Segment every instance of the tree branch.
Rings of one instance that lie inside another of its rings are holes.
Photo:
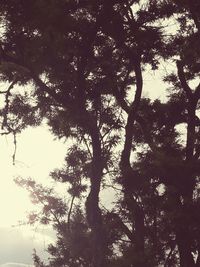
[[[125,129],[125,142],[121,158],[121,163],[123,167],[121,168],[126,169],[127,165],[128,166],[130,167],[130,161],[129,163],[131,150],[132,145],[133,133],[133,125],[135,121],[137,112],[139,107],[142,91],[143,83],[141,67],[141,64],[139,60],[135,65],[136,85],[136,91],[135,95],[134,100],[131,105],[130,108],[128,115],[127,123]]]
[[[184,66],[182,61],[177,61],[178,76],[181,83],[182,87],[186,94],[188,99],[191,100],[193,95],[192,91],[188,84],[186,80],[185,75],[183,68]]]
[[[129,229],[123,222],[119,216],[115,213],[113,213],[111,214],[113,219],[114,219],[117,224],[117,225],[122,231],[129,239],[133,243],[135,242],[135,238],[133,234]]]
[[[136,118],[137,123],[140,125],[142,131],[146,142],[150,148],[153,152],[157,151],[158,147],[157,149],[156,141],[155,143],[152,137],[151,138],[150,130],[147,125],[147,123],[141,116],[137,115]]]
[[[8,130],[8,131],[12,131],[12,130],[8,124],[7,119],[7,117],[9,109],[9,98],[11,94],[10,92],[13,88],[17,81],[16,78],[9,86],[7,90],[4,91],[0,91],[0,94],[5,94],[5,105],[3,117],[3,120],[1,129],[3,130],[5,126]]]
[[[70,219],[71,215],[74,202],[75,198],[75,195],[73,195],[71,201],[70,207],[68,213],[67,220],[68,224],[68,228],[70,231]]]

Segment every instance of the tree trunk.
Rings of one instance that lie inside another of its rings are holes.
[[[145,237],[144,228],[144,216],[143,211],[139,204],[134,200],[133,195],[137,190],[140,183],[131,166],[130,160],[132,147],[132,143],[134,135],[134,124],[137,114],[139,107],[142,91],[143,85],[142,73],[141,68],[140,58],[138,57],[135,65],[136,85],[136,92],[134,98],[134,100],[128,109],[128,116],[126,125],[125,130],[125,140],[123,150],[121,155],[121,159],[120,166],[122,178],[122,185],[124,189],[124,198],[126,201],[127,208],[132,218],[132,223],[134,226],[134,234],[135,238],[133,244],[133,252],[136,256],[132,266],[139,267],[146,267],[144,255],[144,241]]]
[[[183,205],[180,201],[180,195],[179,197],[178,204],[178,208],[175,208],[175,211],[179,214],[180,214],[176,222],[175,221],[176,235],[176,239],[178,247],[180,258],[180,267],[194,267],[195,263],[194,258],[192,254],[192,239],[189,226],[190,226],[191,222],[190,213],[189,211],[191,207],[192,201],[192,193],[193,191],[190,186],[187,187],[187,183],[185,186],[189,189],[186,195],[182,195],[183,201]]]
[[[195,264],[193,256],[191,251],[190,240],[189,236],[188,235],[188,227],[184,225],[184,222],[182,222],[183,226],[178,226],[181,228],[177,230],[176,235],[176,239],[177,241],[180,258],[180,267],[195,267]]]
[[[101,185],[102,173],[103,171],[101,153],[101,144],[99,136],[99,131],[97,127],[92,127],[90,135],[92,139],[93,157],[92,162],[92,172],[90,180],[91,184],[90,191],[86,203],[86,209],[88,224],[91,229],[92,233],[92,256],[91,254],[92,260],[92,267],[104,267],[105,251],[105,234],[103,229],[102,216],[101,211],[99,205],[99,194]]]

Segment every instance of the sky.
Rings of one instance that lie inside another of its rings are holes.
[[[12,136],[0,136],[0,164],[1,168],[0,179],[0,212],[1,216],[0,223],[0,267],[5,266],[15,266],[13,265],[4,265],[10,263],[17,263],[20,267],[19,263],[31,264],[33,248],[35,248],[42,257],[47,257],[44,251],[46,248],[48,243],[54,241],[54,236],[52,230],[41,226],[34,227],[26,226],[20,226],[20,221],[25,221],[27,213],[34,208],[30,201],[28,194],[25,189],[21,188],[14,183],[13,179],[19,176],[26,178],[31,177],[45,184],[51,184],[48,174],[55,168],[61,167],[66,153],[67,148],[65,143],[57,140],[53,137],[45,126],[34,128],[27,128],[21,135],[17,137],[17,149],[15,166],[12,165],[13,143]]]
[[[69,143],[62,140],[58,140],[53,136],[45,125],[34,128],[26,128],[17,138],[17,148],[15,164],[13,166],[12,157],[14,149],[13,136],[0,136],[0,164],[1,168],[0,177],[0,213],[1,217],[0,222],[0,267],[24,267],[31,266],[32,262],[32,252],[35,247],[42,259],[47,259],[48,255],[45,251],[49,243],[54,241],[55,235],[52,229],[39,225],[33,227],[21,225],[20,221],[25,221],[27,214],[34,208],[25,189],[21,188],[14,183],[13,179],[19,176],[26,178],[31,177],[44,184],[51,184],[52,182],[49,177],[49,173],[56,168],[62,167]],[[158,98],[165,102],[166,96],[166,89],[161,80],[162,75],[166,74],[166,66],[161,67],[159,72],[148,70],[144,73],[144,87],[143,96],[147,97],[151,96],[152,99]],[[104,197],[104,204],[109,206],[111,195],[109,192],[105,192]]]

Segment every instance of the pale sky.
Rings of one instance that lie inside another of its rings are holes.
[[[48,177],[49,172],[58,167],[61,167],[67,150],[67,145],[61,141],[55,140],[46,127],[40,127],[26,129],[21,135],[17,137],[17,150],[15,167],[12,165],[13,143],[12,136],[0,136],[0,163],[1,167],[0,184],[0,212],[1,216],[0,225],[0,267],[9,265],[2,265],[10,262],[25,263],[32,263],[31,255],[34,247],[41,253],[46,248],[48,243],[53,240],[53,232],[41,226],[35,229],[27,226],[17,226],[19,221],[25,220],[27,212],[34,208],[30,201],[26,190],[19,187],[14,183],[13,179],[18,176],[27,177],[31,177],[42,183],[49,184],[52,182]]]

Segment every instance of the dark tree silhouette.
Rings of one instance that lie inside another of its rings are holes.
[[[199,80],[200,65],[199,36],[200,26],[200,4],[193,0],[175,1],[103,0],[91,1],[59,0],[28,0],[6,1],[0,0],[1,35],[0,44],[0,70],[1,80],[10,84],[1,94],[5,96],[5,105],[0,112],[3,134],[13,133],[16,142],[16,135],[28,126],[38,126],[45,119],[53,134],[59,138],[71,138],[73,144],[67,152],[66,163],[62,170],[56,170],[51,174],[52,178],[69,185],[69,192],[72,199],[68,208],[62,200],[52,196],[51,190],[42,188],[30,180],[17,181],[29,190],[43,206],[39,217],[33,214],[31,218],[47,224],[52,220],[57,234],[57,244],[49,247],[49,252],[53,257],[48,266],[90,266],[94,267],[115,266],[133,266],[137,267],[156,266],[172,266],[191,267],[200,265],[199,198],[199,114],[200,85],[191,86]],[[171,88],[166,102],[152,101],[142,96],[143,86],[143,75],[148,68],[159,71],[161,61],[173,65],[173,69],[163,79]],[[120,192],[112,211],[101,207],[100,190],[112,179],[112,187]],[[35,252],[34,259],[36,266],[45,266]],[[87,193],[85,211],[82,205],[77,206]],[[172,28],[165,23],[174,24]]]

